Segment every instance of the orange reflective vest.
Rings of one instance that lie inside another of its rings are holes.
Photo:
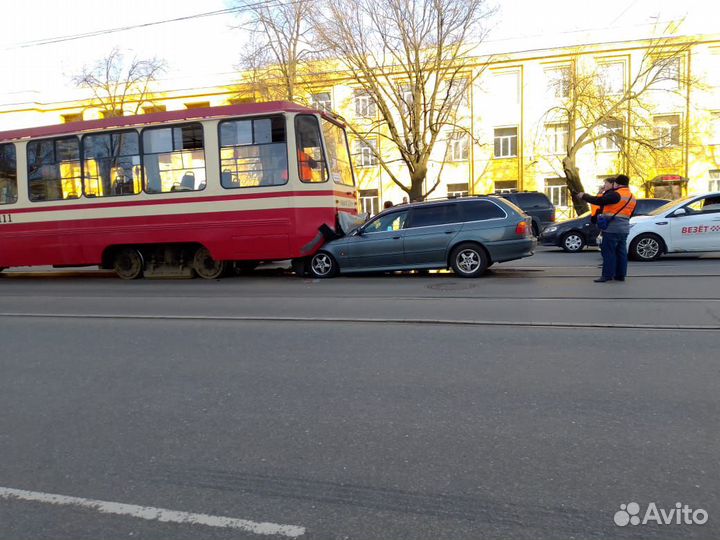
[[[615,190],[621,197],[620,201],[616,203],[603,206],[602,214],[609,218],[614,216],[621,217],[628,219],[631,217],[634,212],[637,202],[630,190],[627,186],[623,186]]]
[[[593,217],[595,217],[600,214],[600,210],[601,208],[600,206],[589,203],[590,207],[591,215]],[[599,197],[603,195],[605,190],[601,189],[597,194],[596,196]]]

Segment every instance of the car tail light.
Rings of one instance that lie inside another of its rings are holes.
[[[526,236],[528,235],[529,227],[527,221],[523,220],[517,224],[515,231],[517,235],[522,236]]]
[[[555,209],[553,208],[550,218],[550,221],[554,223],[556,220]]]

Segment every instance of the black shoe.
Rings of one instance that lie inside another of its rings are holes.
[[[598,283],[602,283],[610,281],[612,281],[612,278],[609,278],[601,277],[594,280],[594,282]]]

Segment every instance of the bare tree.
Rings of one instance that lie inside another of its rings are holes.
[[[316,12],[318,18],[314,28],[316,36],[331,62],[339,63],[361,93],[359,116],[367,116],[349,124],[354,137],[367,144],[388,176],[414,200],[422,200],[439,185],[439,176],[433,179],[433,186],[425,190],[428,168],[434,149],[448,130],[468,130],[455,123],[458,106],[467,95],[469,85],[480,73],[471,66],[471,51],[485,36],[480,23],[490,14],[483,0],[327,0]],[[384,149],[387,141],[398,159],[388,158]],[[408,183],[393,162],[400,161],[407,173]]]
[[[284,99],[290,101],[296,101],[302,97],[298,91],[299,80],[311,53],[309,20],[315,11],[313,0],[288,0],[290,1],[270,4],[261,2],[249,4],[240,1],[236,6],[245,8],[242,12],[246,20],[238,27],[250,35],[250,45],[246,52],[241,55],[239,67],[245,76],[243,87],[250,87],[257,100]]]
[[[692,84],[684,69],[692,44],[673,37],[662,37],[649,40],[639,63],[630,75],[628,84],[621,76],[621,87],[614,87],[609,79],[607,66],[598,66],[580,51],[574,54],[565,79],[557,80],[556,84],[565,86],[556,95],[567,95],[562,104],[546,111],[542,123],[566,123],[568,131],[566,152],[560,161],[570,192],[585,192],[576,160],[579,152],[590,144],[596,148],[600,145],[618,152],[617,167],[627,174],[646,174],[649,164],[665,162],[672,163],[675,158],[667,149],[669,145],[664,135],[658,135],[652,120],[653,100],[661,92],[680,95]],[[574,207],[578,214],[587,211],[587,203],[575,200]],[[678,126],[677,137],[681,136],[682,126]]]
[[[89,89],[93,95],[93,106],[99,107],[106,116],[121,116],[125,113],[137,114],[143,105],[151,103],[150,87],[166,69],[166,64],[164,60],[154,58],[145,60],[136,58],[127,63],[123,54],[118,48],[114,48],[107,56],[98,61],[91,67],[84,67],[81,73],[71,78],[76,87]]]

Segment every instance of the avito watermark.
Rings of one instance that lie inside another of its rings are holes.
[[[635,502],[620,505],[620,510],[614,514],[614,521],[617,526],[638,525],[645,525],[650,523],[654,523],[658,525],[704,525],[708,520],[708,512],[703,509],[693,509],[688,505],[677,502],[674,507],[667,509],[660,507],[654,502],[649,503],[644,513],[641,518],[641,508],[639,504]]]

